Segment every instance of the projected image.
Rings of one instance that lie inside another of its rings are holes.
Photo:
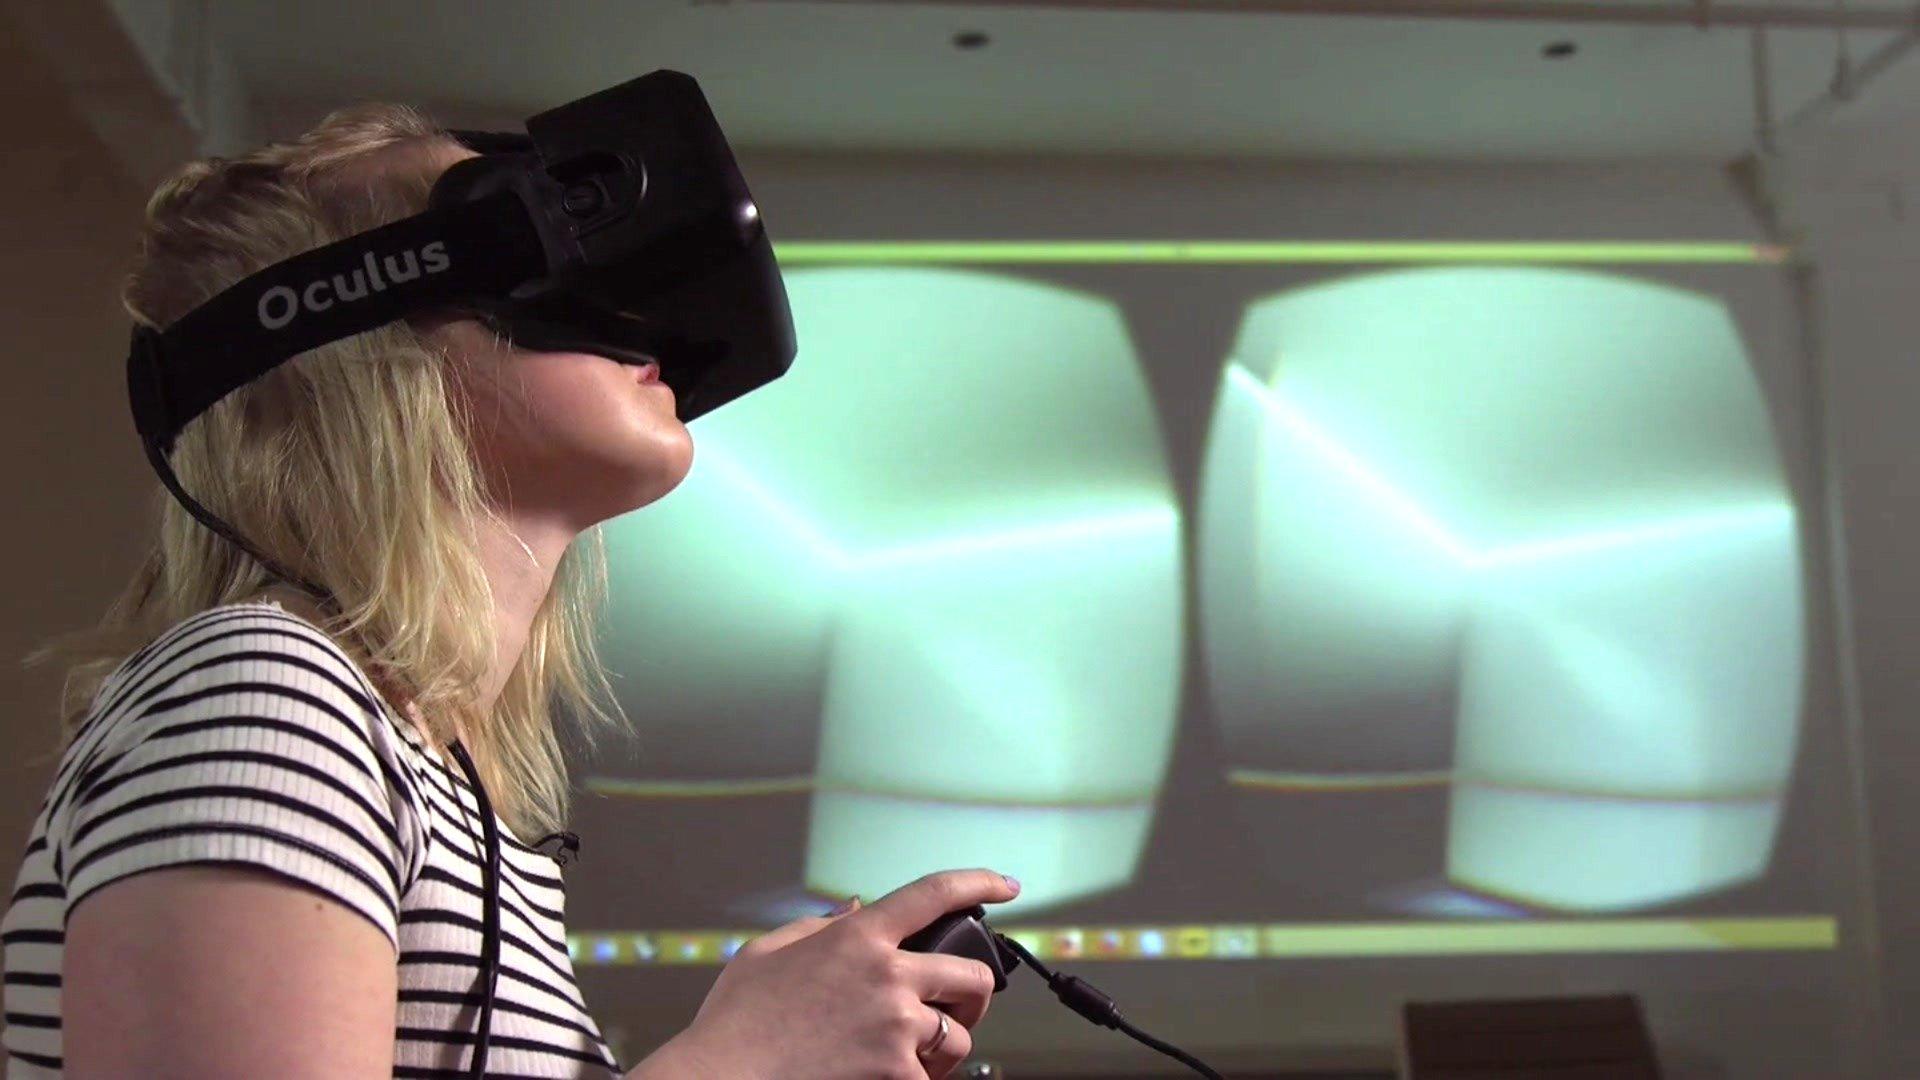
[[[817,897],[877,896],[926,871],[979,864],[1017,875],[1025,888],[1013,908],[1041,909],[1129,883],[1146,842],[1175,733],[1184,627],[1180,515],[1154,405],[1118,307],[1108,299],[1045,283],[964,270],[826,268],[786,273],[801,351],[792,373],[763,392],[695,423],[696,459],[690,479],[663,502],[607,526],[613,585],[603,656],[641,739],[632,763],[601,762],[588,786],[611,804],[694,807],[686,816],[648,819],[695,830],[695,816],[729,815],[749,845],[771,834],[782,857],[743,860],[732,917],[764,925],[818,910]]]
[[[1630,912],[1701,896],[1767,873],[1796,747],[1803,684],[1802,575],[1797,522],[1766,405],[1734,322],[1719,299],[1624,276],[1550,268],[1445,267],[1369,273],[1279,293],[1249,308],[1221,379],[1202,475],[1198,561],[1206,673],[1229,780],[1279,885],[1324,888],[1374,910],[1431,915]],[[1359,836],[1355,845],[1302,844],[1301,836]]]
[[[721,964],[752,936],[856,893],[871,901],[926,871],[979,865],[1015,874],[1025,888],[995,923],[1045,960],[1285,960],[1305,957],[1834,950],[1845,754],[1810,590],[1826,587],[1790,485],[1814,466],[1781,249],[1730,243],[822,242],[780,246],[801,352],[787,377],[694,423],[694,470],[678,491],[606,527],[612,577],[602,657],[637,734],[577,763],[584,886],[569,898],[576,964],[609,969]]]

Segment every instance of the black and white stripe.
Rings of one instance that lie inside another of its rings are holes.
[[[217,608],[186,620],[130,657],[106,683],[67,749],[33,830],[0,933],[4,956],[4,1039],[10,1079],[58,1076],[61,1068],[61,954],[68,911],[97,890],[145,869],[212,863],[254,865],[321,890],[374,923],[395,944],[399,983],[395,1076],[464,1076],[478,1014],[483,852],[477,802],[465,779],[380,701],[361,671],[321,630],[273,605],[247,604]],[[582,999],[565,945],[563,884],[552,860],[512,838],[502,823],[501,968],[488,1060],[492,1076],[604,1077],[618,1069]]]

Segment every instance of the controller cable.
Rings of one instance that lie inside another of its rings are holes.
[[[1139,1029],[1122,1017],[1116,1004],[1110,997],[1080,978],[1052,971],[1042,964],[1022,945],[996,930],[988,929],[1001,949],[1016,956],[1039,975],[1062,1003],[1086,1019],[1101,1026],[1118,1030],[1139,1042],[1177,1061],[1210,1080],[1223,1080],[1220,1074],[1188,1053]]]

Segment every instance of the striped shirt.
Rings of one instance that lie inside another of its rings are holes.
[[[68,912],[96,889],[158,867],[214,864],[255,866],[321,891],[369,920],[394,944],[398,973],[395,1077],[465,1076],[478,1022],[484,850],[475,795],[462,774],[382,701],[360,669],[323,631],[272,603],[215,607],[184,621],[132,656],[102,686],[89,715],[69,743],[35,824],[0,933],[4,953],[4,1040],[10,1080],[56,1076],[61,1072],[61,953]],[[490,1076],[606,1077],[618,1068],[582,1000],[565,942],[563,885],[554,860],[519,842],[501,823],[501,963],[488,1057]]]

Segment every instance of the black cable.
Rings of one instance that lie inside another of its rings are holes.
[[[552,858],[559,866],[566,867],[580,852],[580,839],[576,833],[563,830],[545,835],[531,846]],[[552,850],[547,849],[550,844],[555,848]]]
[[[1012,953],[1044,979],[1061,1002],[1093,1023],[1120,1031],[1139,1042],[1177,1061],[1210,1080],[1223,1080],[1220,1074],[1190,1054],[1139,1029],[1122,1017],[1114,1001],[1091,984],[1077,977],[1054,972],[1038,961],[1033,954],[1014,940],[996,931],[991,931],[1001,948]]]
[[[483,936],[480,979],[484,991],[477,1025],[475,1049],[471,1061],[470,1076],[478,1080],[485,1077],[489,1051],[490,1031],[499,974],[499,958],[501,934],[499,904],[501,845],[491,803],[470,756],[460,741],[456,740],[450,746],[452,755],[463,771],[475,795],[486,849],[483,867]]]
[[[311,595],[324,606],[331,602],[331,594],[285,567],[253,546],[234,529],[184,490],[172,467],[166,450],[153,440],[143,435],[142,441],[150,462],[165,488],[189,514],[210,531],[259,563],[267,573]]]
[[[1188,1053],[1141,1030],[1122,1018],[1116,1017],[1116,1028],[1139,1042],[1160,1052],[1187,1066],[1199,1074],[1212,1080],[1223,1080],[1218,1073]]]

